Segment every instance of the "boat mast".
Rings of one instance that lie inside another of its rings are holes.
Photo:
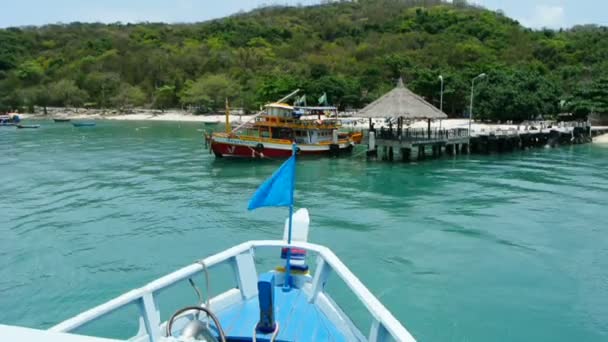
[[[229,117],[230,115],[228,98],[226,98],[225,103],[225,119],[226,125],[225,129],[227,134],[230,134],[232,131],[230,124],[230,120]]]

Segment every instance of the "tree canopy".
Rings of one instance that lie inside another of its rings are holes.
[[[595,26],[580,26],[565,30],[531,30],[498,12],[467,5],[465,1],[449,3],[436,0],[362,0],[357,2],[332,2],[317,6],[299,7],[272,6],[212,21],[192,24],[89,24],[77,23],[5,29],[0,30],[0,110],[49,105],[129,108],[141,105],[161,109],[187,106],[215,110],[223,107],[225,98],[229,98],[233,104],[253,111],[268,101],[276,100],[297,88],[304,90],[312,100],[327,92],[328,101],[342,108],[360,108],[393,87],[399,77],[415,92],[439,107],[440,89],[439,75],[443,75],[445,82],[444,110],[452,117],[467,116],[471,79],[484,71],[489,77],[476,86],[476,111],[481,118],[496,120],[521,120],[568,110],[581,114],[608,111],[603,95],[608,74],[608,28]]]

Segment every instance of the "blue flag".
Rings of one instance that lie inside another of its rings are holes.
[[[295,177],[295,155],[293,155],[267,180],[260,186],[251,199],[248,206],[249,211],[261,207],[270,207],[293,206],[293,196]]]

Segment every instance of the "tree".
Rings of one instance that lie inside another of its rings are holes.
[[[280,6],[260,8],[251,12],[202,23],[169,25],[160,23],[122,24],[73,24],[36,27],[0,29],[0,105],[4,108],[30,107],[38,86],[48,85],[49,105],[82,105],[103,108],[113,105],[127,107],[139,104],[162,109],[179,105],[193,105],[215,109],[223,107],[225,97],[231,97],[231,102],[252,110],[269,101],[276,101],[299,87],[312,99],[327,91],[329,101],[342,107],[362,107],[393,87],[399,77],[403,77],[408,87],[434,104],[439,106],[439,73],[445,78],[444,110],[453,117],[468,112],[470,80],[481,72],[489,73],[490,79],[477,87],[476,113],[489,120],[520,120],[534,116],[555,113],[555,98],[567,99],[574,111],[581,114],[601,109],[591,88],[599,79],[608,77],[608,28],[594,25],[580,26],[558,31],[529,29],[500,13],[483,9],[466,1],[413,0],[368,0],[364,1],[325,1],[319,6],[288,7]]]
[[[559,92],[552,80],[534,71],[503,69],[488,74],[488,79],[483,83],[478,85],[475,105],[477,117],[486,119],[501,120],[513,120],[520,121],[534,119],[540,116],[552,116],[558,113],[560,99]]]
[[[27,84],[31,84],[36,83],[41,80],[44,74],[44,70],[40,64],[35,61],[30,60],[23,63],[17,68],[16,72],[17,76]]]
[[[295,78],[294,76],[285,74],[272,74],[262,78],[259,83],[257,89],[257,96],[258,104],[261,105],[265,103],[276,101],[296,90],[297,88],[302,82]]]
[[[308,85],[306,90],[310,92],[314,95],[318,95],[320,96],[326,92],[329,102],[343,110],[348,106],[353,107],[357,107],[361,106],[361,93],[358,81],[354,79],[343,76],[324,76],[316,80],[314,80]]]
[[[50,84],[48,90],[49,98],[51,103],[58,106],[63,106],[67,107],[72,106],[82,106],[87,99],[89,95],[85,91],[79,88],[73,80],[64,79],[57,82]]]
[[[43,107],[43,111],[44,115],[48,114],[47,108],[50,103],[51,99],[48,86],[44,85],[41,85],[36,87],[34,92],[35,96],[35,101],[36,105]]]
[[[207,75],[201,77],[195,81],[188,81],[180,95],[180,100],[182,104],[208,108],[214,110],[224,107],[225,100],[226,98],[231,99],[238,95],[240,90],[239,86],[236,82],[224,75]]]
[[[19,89],[16,93],[18,97],[20,102],[27,108],[28,112],[33,113],[35,105],[43,107],[43,112],[46,116],[47,112],[47,107],[50,101],[50,96],[48,87],[44,85],[37,85],[39,86],[28,87],[30,88]]]
[[[113,106],[121,111],[125,111],[134,107],[143,105],[146,101],[146,96],[142,89],[136,86],[132,86],[128,84],[125,83],[121,84],[117,93],[114,97],[111,98],[111,102]]]
[[[164,110],[173,106],[176,102],[175,86],[166,85],[156,89],[154,95],[154,107],[158,109]]]
[[[109,104],[109,100],[117,94],[121,85],[120,75],[114,72],[93,72],[86,76],[83,82],[83,87],[88,93],[92,95],[91,101],[93,101],[95,105],[102,108],[106,108]]]
[[[33,113],[36,100],[36,89],[32,87],[28,88],[24,88],[16,90],[16,95],[19,99],[20,103],[25,106],[28,112]]]
[[[608,115],[608,78],[601,78],[590,84],[583,84],[579,85],[578,89],[571,98],[567,101],[566,108],[574,114],[578,118],[586,118],[591,114]]]

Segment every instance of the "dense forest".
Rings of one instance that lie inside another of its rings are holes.
[[[140,106],[162,109],[189,107],[203,113],[223,107],[224,99],[230,98],[234,106],[254,110],[267,101],[275,100],[297,88],[304,89],[311,105],[325,92],[331,102],[342,109],[360,108],[394,86],[400,76],[409,88],[439,107],[441,74],[445,81],[444,111],[453,117],[467,116],[472,78],[481,73],[488,74],[476,87],[476,113],[483,118],[495,120],[521,120],[570,112],[582,118],[591,112],[608,113],[608,28],[589,25],[563,30],[530,30],[501,13],[467,5],[463,0],[452,3],[429,0],[362,0],[357,2],[335,2],[309,7],[267,7],[221,19],[195,24],[91,24],[77,23],[2,29],[0,33],[0,111],[12,109],[33,110],[34,106],[62,106],[127,109]]]

